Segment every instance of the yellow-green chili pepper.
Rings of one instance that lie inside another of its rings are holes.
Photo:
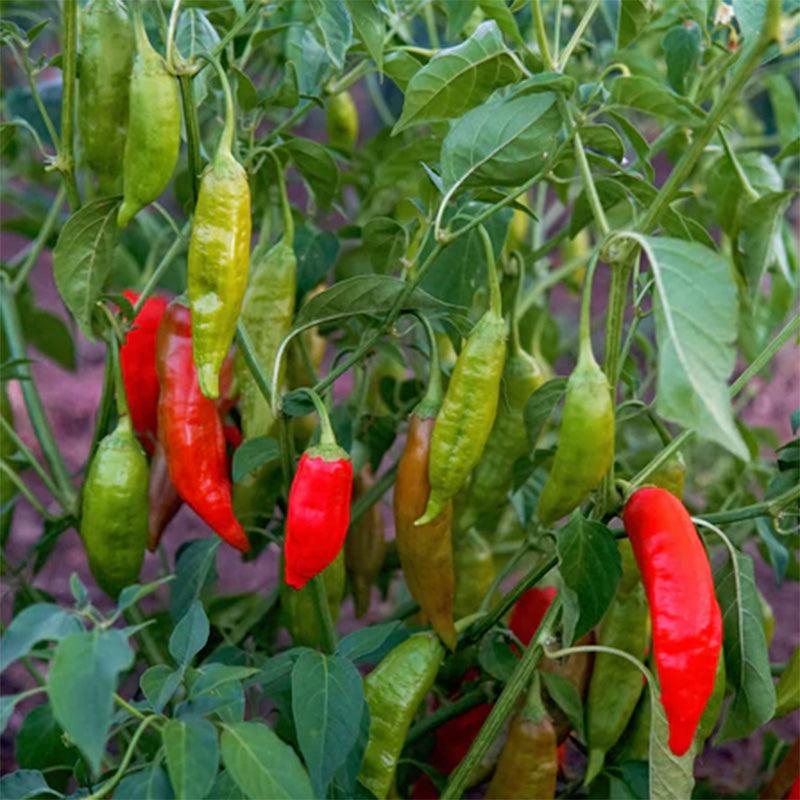
[[[231,153],[234,135],[234,113],[232,96],[224,73],[220,72],[225,92],[226,120],[217,151],[201,180],[188,255],[188,293],[192,316],[193,355],[201,390],[205,396],[215,400],[219,394],[219,372],[232,342],[247,285],[251,232],[250,193],[246,173]]]
[[[424,515],[415,524],[424,524],[436,518],[450,499],[458,492],[481,457],[495,419],[506,352],[506,327],[501,312],[501,299],[491,242],[484,228],[480,227],[487,263],[490,305],[473,329],[457,359],[432,435],[429,469],[431,491]]]
[[[378,800],[382,800],[388,796],[393,782],[398,760],[412,720],[433,684],[444,656],[444,649],[438,638],[431,633],[414,634],[389,652],[380,663],[364,680],[365,697],[370,715],[369,736],[358,779]]]
[[[490,590],[496,576],[496,568],[491,548],[486,540],[475,529],[471,529],[454,541],[454,562],[455,578],[454,615],[457,620],[477,612],[486,595]]]
[[[326,120],[329,144],[334,147],[347,152],[351,152],[355,146],[358,137],[359,121],[357,109],[350,93],[346,91],[342,91],[329,99],[326,105]]]
[[[136,50],[129,90],[128,134],[125,143],[123,163],[123,181],[124,199],[117,216],[118,226],[125,227],[139,210],[159,197],[171,179],[179,155],[181,118],[178,86],[175,79],[167,70],[164,60],[152,47],[145,31],[139,4],[133,4]]]

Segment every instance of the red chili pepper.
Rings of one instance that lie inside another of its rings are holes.
[[[432,780],[427,773],[423,773],[416,781],[413,786],[412,793],[412,800],[438,800],[439,794]]]
[[[159,392],[159,385],[155,362],[156,336],[160,322],[169,302],[165,297],[149,296],[133,320],[133,325],[120,349],[120,363],[132,424],[143,447],[149,455],[153,455],[157,434],[157,408]],[[122,295],[134,306],[140,297],[138,293],[127,290]]]
[[[157,360],[160,389],[158,408],[158,427],[159,439],[164,449],[171,479],[181,497],[224,540],[243,552],[249,552],[250,545],[242,527],[233,512],[223,427],[216,404],[201,393],[192,355],[191,318],[189,309],[178,302],[172,302],[165,313],[158,331],[157,346]]]
[[[527,646],[538,628],[545,614],[558,592],[557,588],[548,586],[549,587],[534,587],[525,592],[515,603],[509,623],[509,628],[522,643]]]
[[[306,451],[301,458],[291,485],[289,496],[284,549],[285,561],[285,581],[291,587],[299,589],[331,563],[342,549],[348,528],[353,481],[353,467],[347,453],[338,446],[324,408],[320,405],[321,436],[319,445]]]
[[[690,747],[701,717],[713,689],[722,642],[722,620],[707,554],[688,513],[680,501],[668,491],[654,487],[645,487],[634,492],[625,506],[623,518],[641,573],[651,611],[655,660],[663,704],[670,730],[669,745],[674,755],[683,755]]]
[[[793,783],[791,787],[787,796],[787,800],[800,800],[800,776],[798,776]]]
[[[157,442],[150,466],[148,493],[148,539],[147,546],[150,551],[155,551],[159,543],[164,530],[177,513],[183,502],[169,475],[169,471],[163,447]]]
[[[231,424],[223,424],[223,432],[226,443],[234,450],[240,446],[243,440],[242,433],[238,426]]]

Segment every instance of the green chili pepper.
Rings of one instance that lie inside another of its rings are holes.
[[[88,556],[90,569],[98,584],[106,593],[115,598],[122,588],[136,582],[143,562],[148,533],[148,465],[146,456],[134,433],[129,416],[125,415],[120,418],[115,430],[99,443],[83,486],[80,532]]]
[[[388,797],[393,782],[398,760],[413,718],[432,686],[444,656],[444,649],[436,635],[423,633],[413,635],[389,652],[380,663],[364,680],[365,697],[370,715],[369,737],[358,779],[378,800]]]
[[[614,746],[624,731],[632,716],[642,690],[642,673],[635,665],[621,657],[599,652],[595,657],[589,688],[586,710],[587,717],[586,732],[589,752],[585,783],[589,784],[602,769],[606,753]],[[640,660],[644,659],[649,643],[649,614],[647,601],[638,568],[629,542],[625,540],[618,543],[622,562],[622,576],[615,595],[600,624],[597,636],[598,644],[623,651]]]
[[[220,72],[225,93],[226,109],[225,124],[216,154],[201,180],[188,255],[188,294],[191,306],[193,354],[201,390],[206,397],[218,398],[220,369],[232,343],[247,284],[251,233],[250,194],[246,172],[231,154],[235,122],[232,96],[224,73]]]
[[[546,525],[551,524],[580,505],[600,482],[612,464],[614,453],[614,406],[608,381],[593,355],[589,331],[589,302],[591,295],[591,272],[594,266],[593,262],[584,290],[581,318],[581,342],[578,362],[568,381],[557,450],[551,470],[540,497],[538,507],[539,518]]]
[[[167,71],[163,58],[154,50],[147,37],[141,15],[140,4],[133,4],[136,50],[129,90],[128,132],[123,159],[123,180],[124,198],[117,217],[119,227],[125,227],[139,210],[159,197],[169,182],[175,168],[179,154],[181,117],[177,80]]]
[[[426,524],[438,516],[447,502],[458,492],[481,457],[495,419],[506,352],[506,326],[501,314],[501,299],[491,242],[484,228],[480,227],[487,263],[490,298],[490,306],[473,329],[457,359],[432,435],[429,468],[431,491],[424,515],[416,521],[416,525]]]
[[[80,12],[80,40],[81,46],[78,107],[78,118],[83,155],[87,165],[98,175],[102,192],[112,192],[121,172],[128,120],[129,87],[133,60],[134,43],[133,32],[127,12],[118,0],[91,0]]]
[[[455,619],[460,619],[475,613],[491,588],[496,576],[496,568],[491,548],[486,540],[475,529],[470,529],[462,536],[455,540],[453,544],[455,579],[455,589],[453,605]]]
[[[357,141],[359,124],[358,111],[349,92],[343,91],[330,97],[326,105],[326,120],[329,144],[333,147],[348,152],[352,151]]]
[[[299,590],[292,589],[281,579],[279,592],[284,623],[289,631],[295,645],[317,648],[324,644],[316,612],[313,595],[314,587],[308,584]],[[338,619],[345,586],[345,566],[342,552],[321,572],[332,620],[335,626]],[[283,564],[280,573],[284,574]]]

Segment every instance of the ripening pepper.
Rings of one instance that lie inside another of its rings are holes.
[[[405,446],[398,465],[393,502],[396,547],[406,583],[411,594],[430,621],[432,627],[450,649],[455,649],[456,637],[453,616],[453,602],[455,586],[451,532],[452,524],[452,502],[448,501],[439,515],[425,525],[415,526],[414,522],[424,511],[430,491],[428,465],[432,432],[441,402],[441,379],[437,349],[433,344],[429,382],[425,397],[411,413]]]
[[[497,574],[491,548],[485,538],[474,529],[470,529],[453,542],[454,556],[455,587],[454,600],[454,615],[457,620],[477,612],[486,595],[491,589]]]
[[[169,469],[163,447],[158,441],[151,460],[148,489],[148,537],[147,546],[150,551],[156,551],[164,530],[180,509],[183,500],[169,477]]]
[[[132,424],[145,451],[152,457],[157,439],[157,414],[159,386],[156,364],[156,340],[158,328],[168,304],[166,297],[152,296],[147,298],[141,308],[132,321],[132,326],[120,349],[120,362]],[[140,294],[126,289],[122,294],[134,306],[138,300]]]
[[[624,506],[623,521],[641,572],[649,604],[653,630],[655,660],[661,692],[661,699],[669,725],[669,747],[675,755],[681,756],[690,748],[699,722],[713,689],[722,643],[722,621],[710,567],[703,543],[682,503],[671,492],[655,487],[645,487],[634,492]]]
[[[538,629],[545,614],[558,592],[557,588],[552,586],[529,588],[514,604],[509,621],[509,628],[526,647]]]
[[[143,561],[148,531],[148,465],[146,456],[135,436],[129,416],[124,415],[119,418],[116,428],[99,443],[88,471],[82,490],[80,532],[88,556],[90,569],[99,586],[114,599],[123,588],[137,581]]]
[[[617,742],[630,720],[642,691],[642,673],[636,666],[620,656],[598,653],[595,657],[586,706],[586,733],[589,752],[585,783],[590,783],[603,767],[605,755]],[[637,565],[629,542],[622,540],[618,545],[622,561],[622,575],[615,596],[602,619],[597,632],[597,644],[621,650],[642,662],[649,647],[649,617],[647,601]]]
[[[580,505],[600,482],[612,464],[614,453],[614,408],[608,380],[594,357],[587,331],[586,336],[582,336],[579,360],[568,381],[557,448],[552,467],[538,502],[538,515],[543,524],[550,525]]]
[[[379,503],[373,503],[348,533],[345,542],[345,562],[355,602],[355,613],[357,618],[361,618],[369,609],[371,598],[372,587],[383,566],[387,550],[387,546],[383,513]],[[359,472],[355,481],[355,495],[356,499],[375,485],[375,477],[369,464],[365,464]]]
[[[128,14],[119,0],[90,0],[80,12],[80,63],[78,109],[78,119],[83,156],[86,163],[99,178],[101,191],[112,193],[121,173],[128,118],[129,88],[134,52],[134,35]]]
[[[192,313],[193,353],[201,390],[207,397],[214,399],[219,396],[219,373],[232,344],[248,281],[251,229],[250,192],[246,172],[232,154],[235,122],[232,98],[229,85],[224,81],[226,108],[225,125],[214,157],[202,177],[194,217],[188,256],[187,288]]]
[[[358,139],[359,119],[357,109],[350,93],[345,90],[330,97],[326,105],[326,121],[329,144],[333,147],[351,153]]]
[[[296,591],[281,580],[279,590],[283,620],[292,637],[294,645],[316,648],[324,643],[316,612],[312,586],[307,585]],[[321,573],[332,621],[335,626],[338,619],[345,586],[345,570],[344,557],[341,552]]]
[[[285,560],[284,579],[289,586],[299,590],[312,578],[328,566],[341,552],[348,528],[353,481],[353,466],[348,454],[338,446],[326,412],[319,404],[321,431],[320,443],[303,454],[299,462],[290,488],[285,532],[284,553]]]
[[[174,300],[168,307],[162,319],[157,338],[157,365],[160,387],[158,411],[158,436],[164,450],[172,482],[183,500],[224,540],[242,552],[249,552],[250,545],[243,529],[233,512],[223,425],[217,407],[201,392],[192,356],[192,324],[189,308]]]
[[[429,464],[430,494],[424,515],[415,523],[421,525],[436,518],[450,499],[459,491],[480,459],[495,419],[506,352],[506,327],[501,312],[501,299],[491,242],[482,226],[490,292],[490,305],[473,329],[457,359],[432,435]]]
[[[136,49],[129,89],[128,133],[125,142],[123,162],[123,201],[118,213],[117,223],[124,228],[141,209],[159,197],[171,179],[179,155],[181,121],[179,92],[176,80],[167,70],[164,60],[152,47],[145,31],[139,3],[133,4]]]
[[[556,733],[542,701],[538,675],[535,674],[523,710],[512,720],[506,741],[501,752],[496,769],[486,793],[487,800],[544,800],[554,797],[558,770],[558,759]]]
[[[436,636],[423,633],[413,635],[391,650],[378,665],[364,680],[364,693],[370,716],[369,736],[358,779],[378,800],[387,797],[393,782],[398,760],[411,723],[418,709],[433,685],[444,655],[444,649]]]

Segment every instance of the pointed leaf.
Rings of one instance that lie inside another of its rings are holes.
[[[611,100],[616,104],[633,108],[677,123],[689,127],[694,127],[703,124],[706,116],[704,111],[685,98],[665,88],[650,78],[632,75],[619,77],[614,80],[611,90]]]
[[[0,642],[0,672],[16,660],[27,655],[39,641],[60,641],[70,635],[82,631],[82,626],[74,615],[53,604],[39,603],[27,607],[12,620]]]
[[[204,719],[177,720],[171,719],[166,722],[162,731],[162,737],[167,767],[171,784],[178,800],[193,800],[205,798],[214,782],[219,764],[219,749],[216,731],[212,723]]]

